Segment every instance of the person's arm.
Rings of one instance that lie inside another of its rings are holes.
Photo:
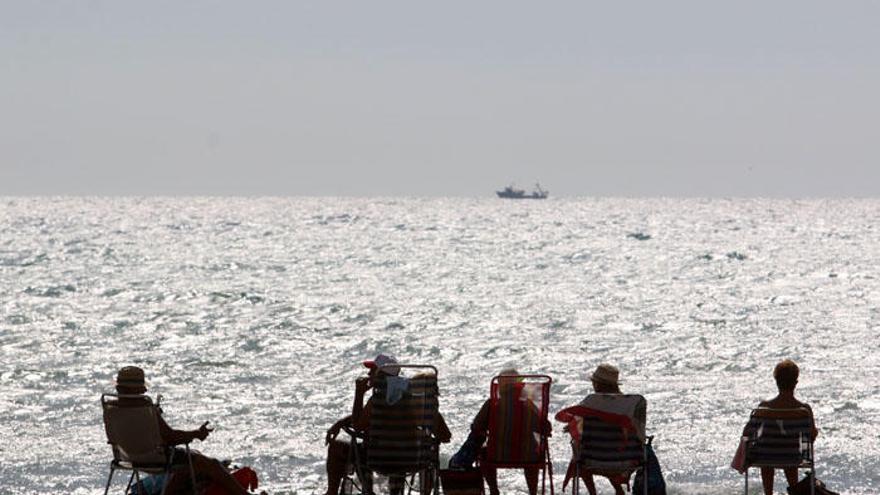
[[[176,430],[170,427],[161,415],[158,415],[158,419],[160,432],[163,442],[167,445],[179,445],[191,443],[195,439],[204,440],[213,429],[207,427],[208,422],[203,423],[199,429],[190,431],[180,430]]]
[[[362,408],[357,418],[352,417],[352,425],[355,430],[362,432],[368,430],[369,426],[372,406],[371,400],[368,400],[366,404]]]
[[[362,377],[357,379],[355,385],[356,385],[355,396],[352,408],[351,420],[352,424],[357,425],[360,421],[364,405],[363,399],[366,392],[370,387],[369,378],[367,377]]]
[[[816,426],[815,420],[812,409],[808,404],[804,404],[804,407],[809,411],[811,422],[811,441],[814,442],[818,435],[819,431]]]
[[[351,416],[346,416],[333,424],[327,431],[325,439],[325,444],[328,444],[336,438],[342,428],[348,426],[352,425]]]
[[[450,442],[452,435],[442,415],[438,412],[435,418],[434,433],[439,442],[444,443]]]
[[[491,400],[486,400],[481,407],[481,408],[474,419],[471,425],[471,431],[484,435],[487,434],[489,425],[489,416],[491,404]]]

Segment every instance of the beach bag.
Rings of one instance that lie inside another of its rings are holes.
[[[440,470],[440,477],[444,495],[481,495],[483,490],[483,481],[481,472],[477,469],[466,469],[462,470],[452,469]]]
[[[787,491],[789,495],[810,495],[810,476],[807,476],[793,486],[788,488]],[[815,479],[815,495],[839,495],[839,493],[829,490],[822,481]]]
[[[666,485],[662,473],[660,465],[652,446],[653,437],[648,437],[648,444],[646,445],[647,461],[644,470],[637,471],[634,481],[632,494],[645,494],[645,486],[647,483],[647,491],[648,495],[666,495]]]

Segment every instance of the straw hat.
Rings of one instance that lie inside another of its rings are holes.
[[[136,366],[125,366],[118,371],[115,383],[116,387],[123,387],[131,389],[138,389],[144,391],[146,390],[146,384],[144,372],[142,369]]]
[[[619,369],[612,365],[602,363],[596,369],[590,376],[591,381],[615,386],[619,385]]]

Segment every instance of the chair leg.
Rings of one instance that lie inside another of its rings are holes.
[[[127,495],[130,493],[131,486],[137,472],[136,470],[133,470],[131,475],[130,477],[124,493]]]
[[[573,495],[579,495],[579,485],[581,481],[580,470],[580,464],[576,461],[575,468],[575,476],[573,481],[572,490]]]
[[[811,495],[815,495],[816,476],[815,475],[815,467],[813,466],[810,471],[810,493]]]
[[[115,472],[115,469],[112,463],[111,464],[110,471],[105,488],[105,490],[104,495],[107,495],[109,492],[109,488],[111,484],[113,476]]]
[[[749,481],[748,470],[747,468],[744,474],[744,487],[745,485],[744,491],[744,495],[748,495],[748,489]]]

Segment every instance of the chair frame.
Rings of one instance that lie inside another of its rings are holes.
[[[133,487],[141,482],[140,473],[155,474],[165,474],[160,495],[164,495],[173,472],[174,460],[176,451],[170,446],[164,446],[167,461],[161,464],[147,463],[137,463],[117,457],[117,446],[108,437],[108,442],[112,447],[114,459],[110,463],[110,472],[105,487],[104,495],[108,494],[115,472],[120,470],[132,472],[126,485],[124,494],[128,495]],[[146,401],[143,407],[155,407],[158,411],[162,396],[158,395],[155,405],[149,396],[143,395],[133,395],[105,393],[101,395],[102,410],[106,412],[109,401],[122,398],[135,398]],[[185,450],[192,486],[196,487],[196,480],[189,443],[184,443]],[[158,430],[158,421],[156,426]]]
[[[488,459],[488,444],[491,440],[491,420],[490,427],[487,433],[487,458],[482,460],[478,458],[477,462],[479,466],[485,465],[494,469],[523,468],[536,468],[541,470],[541,494],[545,493],[549,478],[550,495],[554,495],[553,470],[549,447],[549,435],[542,431],[540,435],[540,444],[539,448],[542,452],[542,461],[534,463],[525,463],[493,462]],[[492,378],[490,385],[490,400],[494,400],[494,392],[499,385],[501,380],[534,380],[529,383],[537,383],[542,385],[542,402],[543,414],[540,421],[549,423],[549,395],[553,380],[549,375],[537,374],[522,374],[520,375],[499,375]],[[492,401],[490,408],[490,417],[495,415],[495,405]]]
[[[808,469],[810,481],[810,494],[814,495],[816,483],[814,447],[814,443],[812,438],[808,438],[804,439],[803,434],[799,440],[801,444],[801,459],[799,463],[795,465],[781,465],[773,463],[750,463],[749,458],[750,448],[757,442],[756,438],[747,437],[745,452],[744,494],[748,495],[749,485],[749,469],[753,467],[779,469],[794,468],[799,471],[802,469]],[[759,407],[752,410],[749,417],[750,420],[756,413],[763,412],[774,412],[782,414],[809,411],[804,408],[777,408]],[[806,451],[802,447],[807,446]]]
[[[353,472],[349,474],[347,469],[339,490],[339,495],[346,495],[347,486],[355,488],[363,495],[374,495],[372,476],[373,472],[369,469],[366,457],[369,452],[366,447],[367,435],[363,432],[355,430],[353,426],[343,426],[342,430],[348,434],[351,439],[348,460],[348,465],[352,467]],[[439,442],[435,439],[431,445],[432,456],[430,468],[411,473],[407,472],[403,473],[405,484],[405,490],[408,486],[408,494],[412,493],[417,473],[420,477],[421,483],[427,473],[432,478],[432,491],[435,495],[439,495],[440,486],[439,471]],[[400,370],[417,370],[430,371],[439,379],[437,367],[430,365],[408,364],[394,364],[380,367],[389,369],[396,368]],[[405,479],[409,474],[409,480]],[[362,446],[363,451],[358,447]]]

